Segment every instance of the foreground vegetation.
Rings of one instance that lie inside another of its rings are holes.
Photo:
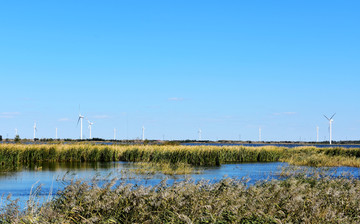
[[[110,145],[73,144],[35,145],[13,144],[0,144],[0,166],[2,169],[44,162],[74,162],[118,161],[141,162],[163,163],[172,164],[187,164],[195,166],[218,166],[224,163],[245,162],[273,162],[278,161],[287,162],[294,165],[323,166],[347,166],[360,167],[360,148],[353,148],[349,149],[341,148],[326,148],[306,147],[290,148],[270,146],[256,147],[232,146],[185,146],[177,145],[173,146],[155,145]]]
[[[246,180],[224,179],[216,183],[185,181],[169,185],[165,182],[153,187],[136,187],[126,184],[119,184],[114,180],[100,186],[95,182],[88,183],[80,181],[73,181],[52,200],[38,207],[34,201],[29,201],[27,209],[21,211],[16,201],[6,200],[7,205],[0,208],[0,223],[360,223],[360,180],[349,178],[338,178],[320,177],[318,175],[308,176],[300,174],[284,180],[273,180],[269,182],[258,183],[250,187],[246,185]]]

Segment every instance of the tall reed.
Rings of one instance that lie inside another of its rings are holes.
[[[267,162],[282,161],[297,165],[324,166],[351,166],[360,167],[360,149],[328,148],[304,147],[290,148],[270,146],[256,147],[232,146],[184,146],[178,145],[174,146],[170,145],[110,145],[73,144],[43,145],[0,144],[0,167],[7,167],[45,162],[84,162],[89,161],[93,162],[102,161],[120,161],[139,162],[170,163],[174,164],[178,163],[204,166],[218,166],[224,163],[243,162]]]
[[[107,182],[100,187],[97,183],[74,181],[63,190],[59,192],[53,200],[35,209],[33,208],[23,211],[19,210],[16,202],[10,200],[7,206],[0,208],[0,223],[360,223],[360,179],[319,177],[315,176],[297,175],[284,180],[273,180],[269,182],[259,183],[247,188],[245,180],[224,179],[216,183],[185,181],[168,186],[165,182],[153,187],[135,187],[131,185],[121,184],[115,185],[116,181]]]

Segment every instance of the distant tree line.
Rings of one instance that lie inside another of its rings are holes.
[[[139,139],[117,140],[99,138],[85,139],[72,139],[68,138],[64,139],[42,138],[41,139],[37,138],[33,139],[22,139],[17,134],[13,140],[9,139],[8,138],[4,139],[6,142],[13,141],[17,143],[24,142],[32,141],[47,142],[109,142],[123,144],[152,144],[175,145],[179,145],[185,143],[190,143],[225,144],[289,144],[312,145],[326,145],[330,143],[327,141],[322,141],[318,142],[312,141],[308,142],[302,141],[255,141],[245,140],[241,141],[235,140],[219,140],[215,141],[205,140],[193,140],[189,139],[183,140],[151,140],[147,139],[143,141]],[[339,141],[332,141],[334,145],[343,145],[360,144],[360,140],[343,140]],[[0,141],[3,141],[2,135],[0,135]]]

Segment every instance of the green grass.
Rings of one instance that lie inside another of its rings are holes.
[[[218,166],[225,163],[244,162],[272,162],[281,161],[296,165],[319,166],[347,166],[360,167],[360,149],[330,148],[301,147],[295,148],[276,147],[272,146],[256,147],[230,146],[195,146],[167,145],[163,146],[159,145],[128,145],[124,146],[116,145],[109,146],[101,145],[82,144],[56,145],[34,145],[12,144],[0,144],[0,168],[7,168],[40,163],[43,162],[95,162],[118,161],[141,162],[163,163],[176,164],[188,164],[194,166]]]
[[[317,175],[307,176],[300,174],[284,180],[275,180],[268,182],[258,183],[250,187],[246,187],[246,180],[240,180],[224,179],[216,183],[186,181],[180,182],[170,186],[163,183],[153,187],[134,187],[130,185],[122,184],[115,186],[116,181],[111,181],[99,187],[97,183],[91,182],[74,181],[63,190],[59,192],[53,200],[38,207],[32,200],[25,211],[21,211],[16,201],[6,200],[7,206],[0,207],[0,223],[360,223],[360,180],[348,178],[334,178],[324,177],[319,179]]]

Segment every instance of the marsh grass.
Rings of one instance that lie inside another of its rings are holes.
[[[55,197],[49,202],[30,210],[20,211],[15,200],[0,209],[0,223],[360,223],[360,180],[346,177],[332,178],[321,174],[308,175],[301,173],[296,173],[284,180],[275,180],[264,182],[260,182],[249,187],[246,180],[223,179],[215,183],[204,181],[197,182],[190,180],[177,182],[170,186],[164,181],[153,187],[136,186],[128,184],[120,184],[114,179],[100,185],[95,181],[88,182],[79,180],[74,180]]]
[[[145,162],[169,164],[188,164],[194,166],[218,166],[225,163],[244,162],[274,162],[278,161],[287,162],[294,165],[321,166],[347,166],[360,167],[360,149],[330,148],[303,147],[293,148],[288,148],[271,146],[255,147],[233,146],[193,146],[171,145],[113,145],[109,146],[105,145],[78,144],[36,145],[7,144],[0,144],[0,168],[12,169],[21,166],[27,166],[41,163],[42,162],[103,162],[114,161]]]
[[[320,167],[334,167],[339,166],[360,167],[360,149],[333,148],[327,148],[305,147],[299,147],[291,149],[286,149],[285,152],[280,159],[280,161],[287,162],[293,165],[305,166]]]

